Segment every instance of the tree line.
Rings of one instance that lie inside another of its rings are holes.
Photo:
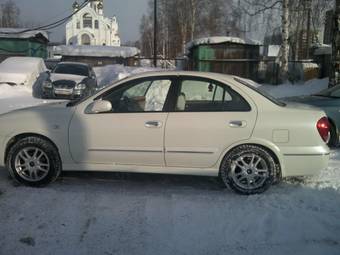
[[[283,81],[287,74],[289,55],[295,60],[298,60],[299,42],[302,33],[306,32],[308,11],[310,11],[310,27],[313,41],[322,43],[323,39],[319,31],[323,30],[326,11],[334,7],[334,0],[213,0],[158,0],[158,47],[157,49],[158,55],[167,58],[175,58],[184,54],[186,44],[192,40],[202,37],[211,36],[234,36],[256,40],[268,44],[281,44],[280,58],[281,74]],[[143,55],[147,57],[153,57],[153,6],[154,0],[150,0],[149,5],[148,13],[142,17],[140,28],[141,37],[139,42],[139,46]]]

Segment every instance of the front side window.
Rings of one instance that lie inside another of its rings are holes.
[[[115,90],[111,93],[102,98],[111,102],[113,110],[112,111],[116,113],[143,112],[159,112],[163,111],[168,93],[171,85],[171,80],[165,79],[158,80],[146,80],[138,82],[132,85],[126,86]]]
[[[187,79],[182,81],[180,85],[180,92],[177,99],[176,111],[193,112],[233,111],[239,112],[242,111],[250,111],[251,107],[250,106],[245,99],[236,92],[227,86],[210,81],[202,80]]]

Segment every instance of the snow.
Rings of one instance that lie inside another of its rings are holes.
[[[279,98],[295,96],[309,95],[314,94],[322,90],[327,88],[329,80],[330,79],[327,78],[323,79],[316,79],[310,80],[303,84],[292,84],[288,82],[288,83],[280,85],[267,85],[265,84],[260,87],[260,89],[264,90],[273,96]]]
[[[110,46],[102,46],[82,45],[63,45],[59,46],[54,46],[53,48],[54,54],[58,55],[67,56],[76,56],[99,57],[119,57],[126,58],[133,57],[139,54],[140,50],[134,47],[128,47],[120,46],[122,47]]]
[[[145,72],[159,70],[151,67],[129,67],[121,65],[106,65],[108,66],[100,67],[95,67],[94,70],[96,74],[98,81],[98,85],[99,87],[103,87],[113,83],[114,81],[119,80],[120,80],[129,76],[132,75]]]
[[[188,43],[187,42],[186,48],[188,52],[189,50],[195,46],[210,44],[217,44],[229,42],[230,43],[244,44],[251,45],[259,45],[262,43],[253,40],[247,39],[243,39],[238,37],[220,36],[216,36],[212,37],[207,37],[194,40]]]
[[[319,255],[328,254],[339,254],[340,248],[340,150],[332,150],[329,167],[318,176],[300,180],[288,179],[273,187],[264,194],[252,196],[239,196],[223,188],[216,178],[182,176],[100,173],[66,173],[53,184],[43,189],[37,189],[14,185],[8,178],[5,169],[0,169],[0,254],[63,254],[67,255],[88,254],[231,254],[239,255],[258,254],[270,255],[301,254]],[[22,86],[11,86],[4,84],[0,86],[0,114],[15,109],[47,102],[32,97],[32,90]],[[305,84],[272,86],[268,85],[261,86],[262,89],[277,97],[311,94],[326,87],[328,80],[312,80]],[[95,69],[102,85],[137,72],[150,71],[143,68],[131,68],[115,65]]]
[[[314,55],[331,55],[332,53],[332,46],[327,44],[321,44],[316,46],[314,51]]]
[[[43,30],[36,30],[24,32],[21,32],[26,30],[28,29],[20,28],[0,28],[0,38],[12,38],[27,39],[31,38],[36,37],[40,34],[48,40],[49,37],[47,32]]]
[[[279,55],[281,46],[279,45],[269,45],[268,48],[268,52],[267,56],[270,57],[278,57]]]

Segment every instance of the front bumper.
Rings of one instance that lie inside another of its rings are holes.
[[[82,90],[77,90],[73,88],[53,88],[51,89],[45,89],[43,92],[43,96],[44,98],[53,99],[74,99],[79,98],[84,96],[84,91]]]

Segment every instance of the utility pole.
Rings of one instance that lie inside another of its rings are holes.
[[[310,29],[311,25],[311,16],[312,0],[306,0],[305,4],[307,11],[307,51],[306,58],[309,59],[310,57],[310,45],[311,33]]]
[[[158,30],[157,25],[158,25],[157,18],[157,0],[154,0],[154,67],[157,67],[157,28]]]
[[[339,85],[340,85],[340,0],[336,0],[335,4],[335,8],[333,17],[332,38],[332,53],[331,72],[329,82],[329,87],[333,87]]]

